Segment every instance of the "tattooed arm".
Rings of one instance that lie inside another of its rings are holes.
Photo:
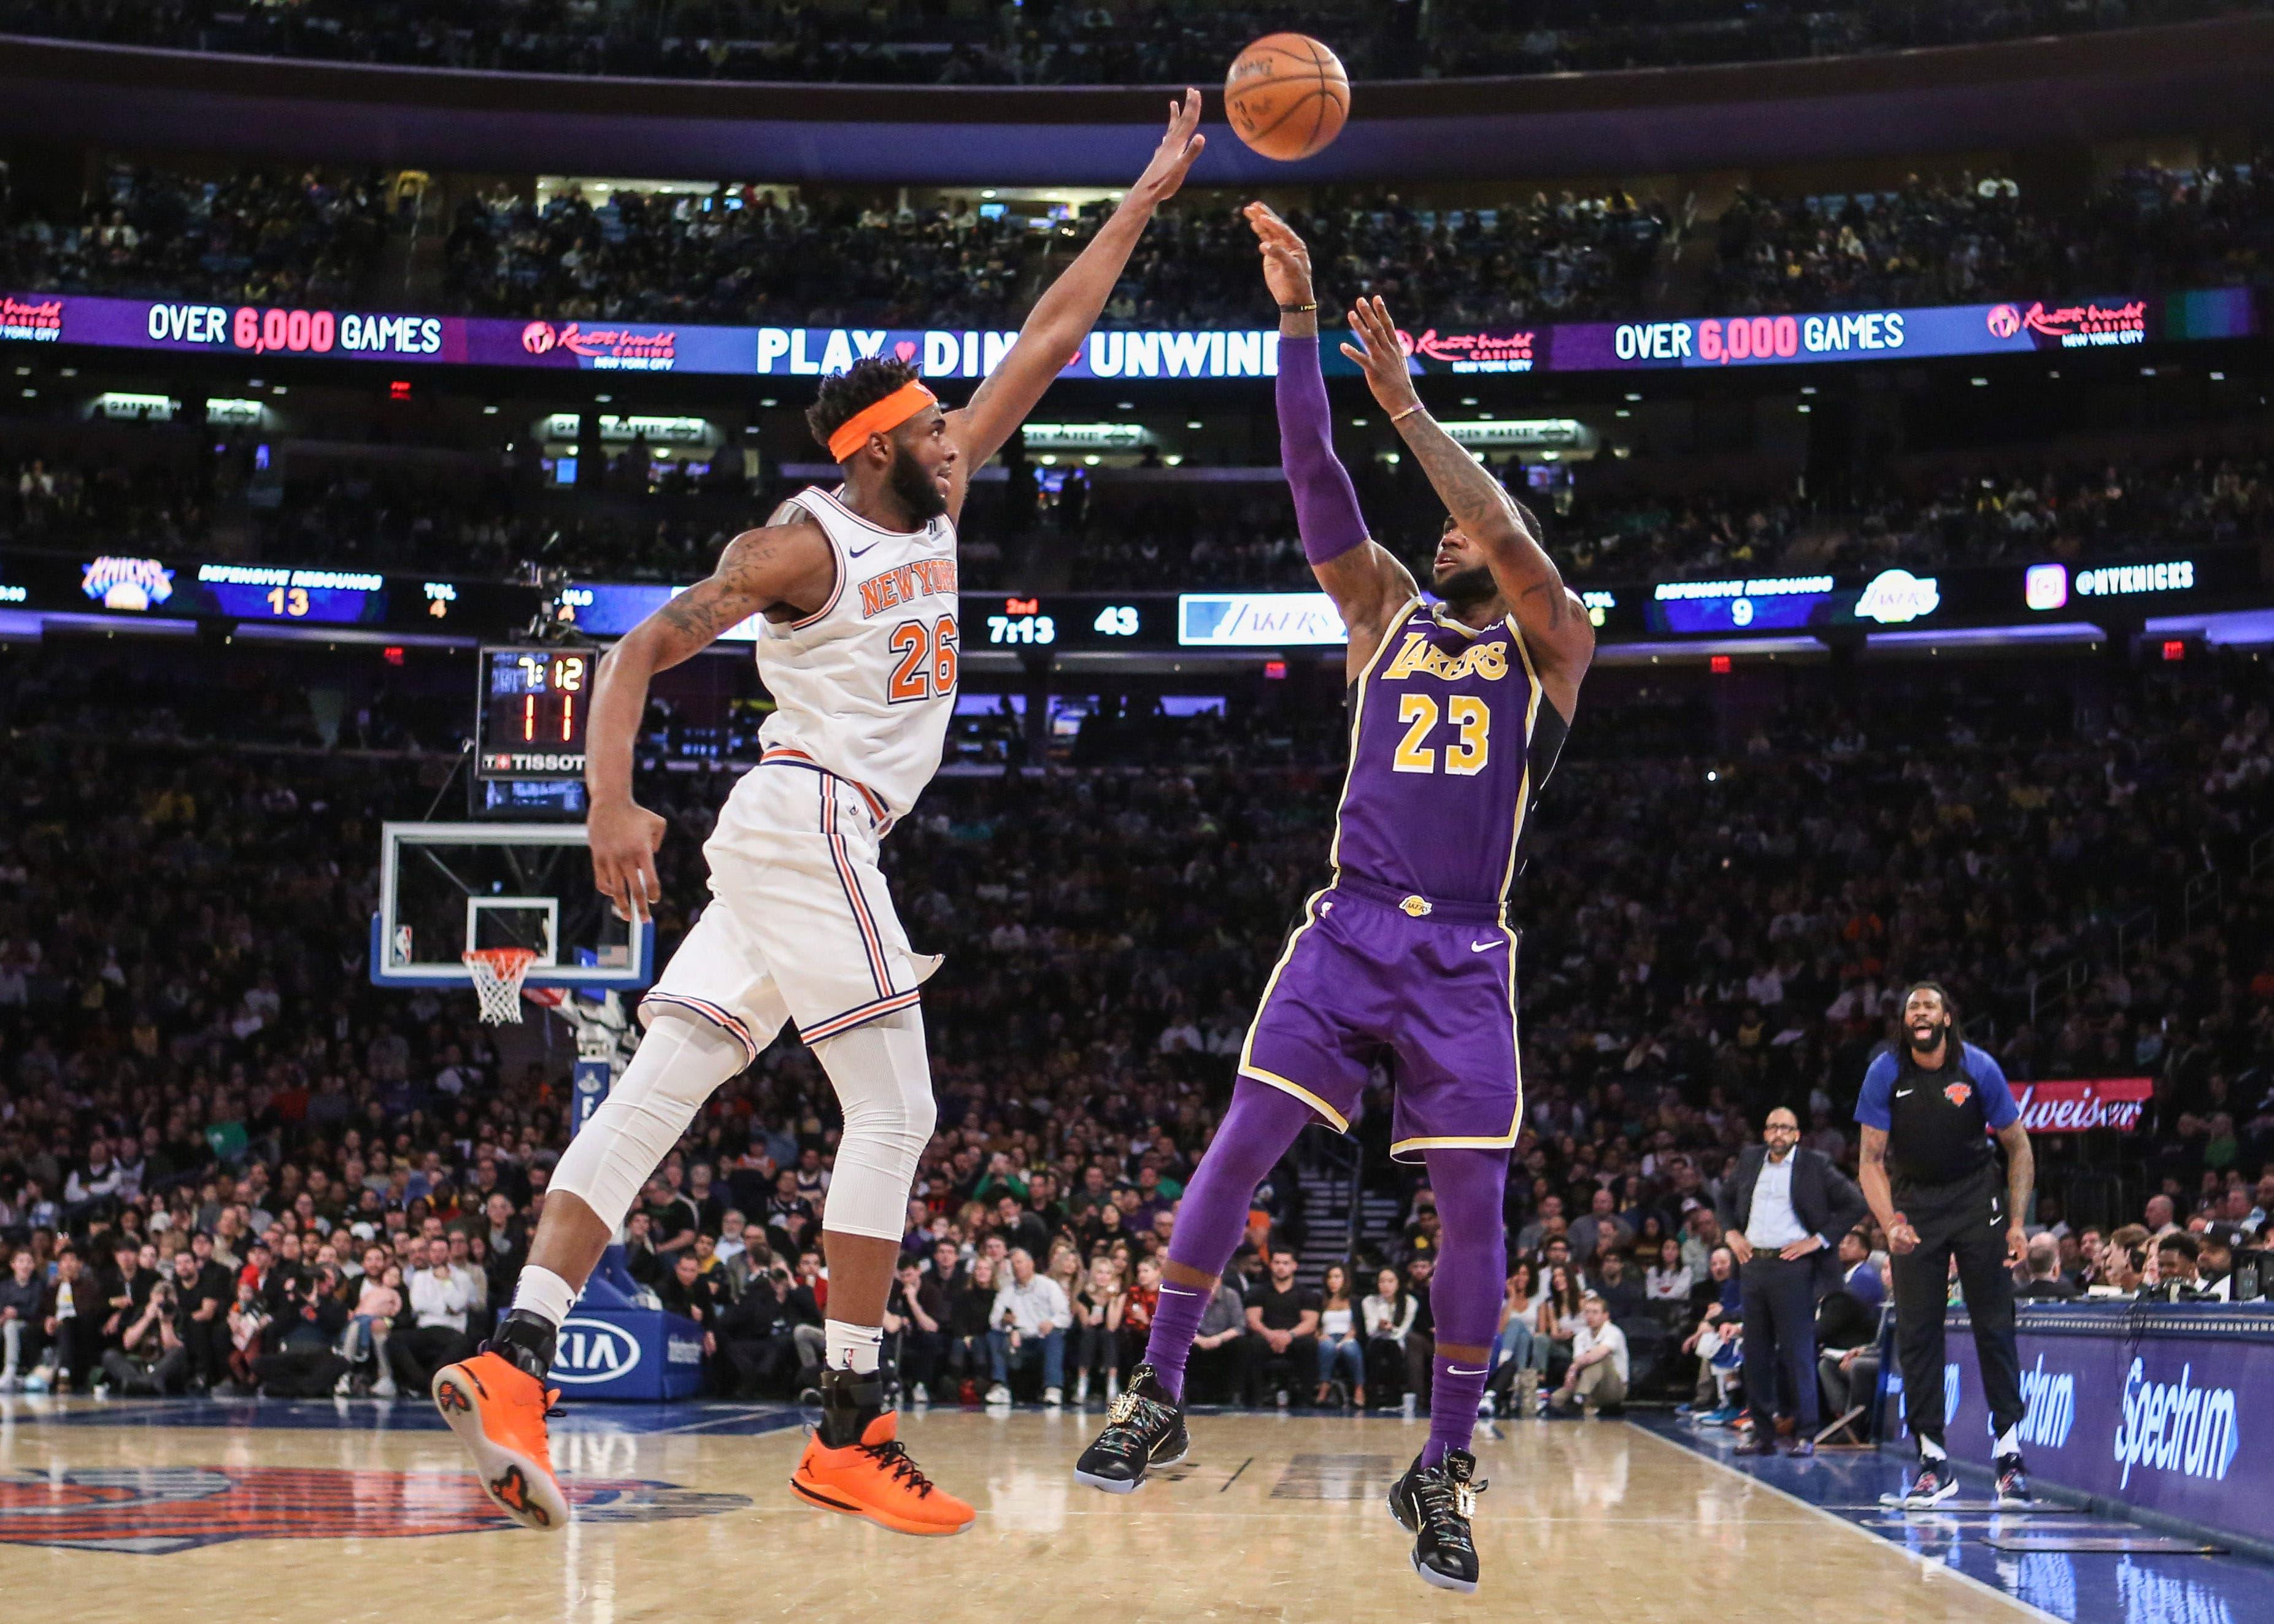
[[[835,556],[817,523],[792,508],[780,523],[740,534],[726,547],[712,576],[678,594],[623,636],[600,661],[587,722],[588,833],[596,884],[625,919],[644,919],[661,892],[654,861],[666,826],[664,819],[637,804],[632,794],[634,747],[653,674],[681,664],[752,614],[782,608],[809,613],[825,602],[834,584]]]
[[[1496,478],[1440,426],[1419,403],[1395,325],[1382,299],[1359,300],[1348,317],[1352,329],[1364,342],[1363,350],[1345,342],[1341,350],[1363,368],[1377,401],[1390,413],[1403,439],[1461,531],[1482,547],[1500,592],[1510,604],[1551,697],[1567,719],[1594,648],[1593,629],[1581,602],[1563,583],[1559,571]]]

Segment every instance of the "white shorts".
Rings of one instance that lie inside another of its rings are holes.
[[[939,956],[912,954],[877,860],[879,838],[889,822],[882,804],[860,786],[815,767],[796,753],[776,750],[744,776],[731,793],[704,847],[713,898],[640,1004],[644,1022],[665,1005],[693,1011],[737,1036],[753,1061],[788,1019],[809,1045],[919,1003],[919,985],[938,967]]]

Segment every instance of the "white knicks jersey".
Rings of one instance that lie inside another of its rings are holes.
[[[895,821],[908,811],[938,769],[956,692],[960,654],[957,544],[954,523],[943,515],[914,533],[884,530],[856,515],[833,493],[809,487],[787,500],[819,523],[835,553],[836,582],[828,601],[812,615],[779,624],[759,617],[755,657],[761,679],[779,708],[759,730],[764,748],[799,751],[820,768],[873,792]]]

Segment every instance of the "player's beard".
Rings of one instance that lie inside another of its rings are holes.
[[[1905,1042],[1914,1058],[1922,1057],[1932,1052],[1946,1042],[1950,1030],[1950,1021],[1946,1018],[1937,1024],[1932,1036],[1924,1046],[1918,1042],[1915,1030],[1908,1026],[1905,1030]]]
[[[1436,581],[1434,587],[1441,599],[1456,611],[1465,611],[1487,601],[1497,592],[1497,585],[1488,567],[1480,565],[1457,571]]]
[[[921,525],[946,512],[947,501],[933,477],[907,447],[896,445],[887,479],[888,489],[900,500],[912,523]]]

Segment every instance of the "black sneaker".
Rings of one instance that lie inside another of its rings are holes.
[[[2031,1503],[2027,1476],[2021,1456],[2016,1455],[2000,1457],[1996,1462],[1995,1505],[2001,1510],[2026,1509]]]
[[[1388,1506],[1401,1527],[1416,1537],[1411,1560],[1417,1575],[1433,1587],[1472,1594],[1478,1589],[1480,1566],[1471,1531],[1476,1495],[1488,1485],[1473,1479],[1475,1458],[1467,1451],[1449,1450],[1439,1466],[1424,1468],[1417,1461],[1389,1491]]]
[[[1166,1394],[1152,1365],[1141,1363],[1132,1373],[1129,1384],[1109,1409],[1107,1426],[1079,1458],[1073,1475],[1079,1482],[1111,1493],[1130,1493],[1141,1485],[1151,1467],[1173,1465],[1184,1459],[1190,1447],[1181,1406]]]
[[[1925,1462],[1903,1497],[1901,1504],[1908,1509],[1928,1508],[1944,1503],[1955,1496],[1959,1489],[1959,1481],[1946,1461]]]

